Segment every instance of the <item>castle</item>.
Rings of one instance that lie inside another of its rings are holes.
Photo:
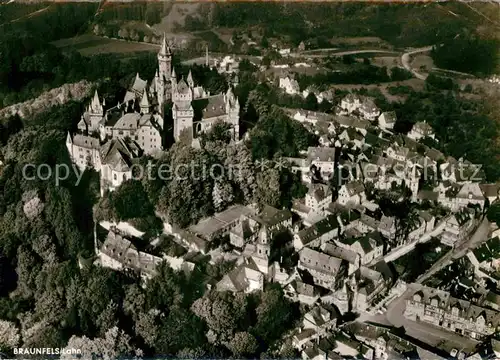
[[[154,104],[160,113],[163,109],[164,104],[168,101],[172,101],[173,133],[175,140],[179,140],[181,133],[186,130],[192,139],[196,138],[202,133],[207,131],[217,122],[224,122],[231,126],[233,140],[239,140],[239,117],[240,105],[231,88],[225,93],[212,95],[201,86],[196,86],[191,71],[189,73],[186,79],[177,77],[175,70],[172,66],[172,52],[164,36],[158,56],[158,68],[154,78],[149,84],[137,74],[133,84],[125,96],[124,103],[136,101],[142,94],[147,94],[141,101],[146,101],[150,104]]]
[[[132,162],[143,154],[154,155],[163,150],[164,134],[164,122],[162,114],[165,105],[168,101],[172,101],[173,136],[177,142],[182,133],[186,133],[196,144],[196,138],[202,133],[208,130],[217,122],[225,122],[231,126],[233,140],[239,140],[239,113],[240,107],[237,99],[230,88],[226,93],[212,95],[199,86],[195,86],[191,70],[186,79],[182,78],[178,80],[175,71],[172,67],[172,52],[164,36],[158,56],[158,68],[154,78],[149,83],[137,74],[132,85],[127,91],[123,100],[114,106],[106,108],[105,100],[100,101],[97,90],[77,126],[78,134],[67,134],[66,145],[72,161],[82,170],[90,166],[101,173],[101,194],[106,190],[113,190],[125,180],[132,178]]]

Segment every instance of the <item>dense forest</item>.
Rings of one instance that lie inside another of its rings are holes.
[[[0,172],[0,267],[2,274],[0,285],[0,305],[1,351],[10,355],[13,347],[69,347],[81,349],[86,355],[94,352],[105,353],[107,357],[164,355],[187,358],[204,356],[214,358],[266,356],[296,357],[290,345],[278,341],[300,316],[298,308],[283,296],[282,290],[271,286],[260,294],[235,296],[206,292],[205,284],[220,280],[230,268],[225,263],[210,265],[206,259],[200,259],[190,276],[163,266],[158,275],[144,289],[137,275],[117,272],[89,265],[85,260],[91,259],[94,252],[93,228],[95,219],[126,220],[148,232],[148,236],[157,236],[162,227],[152,210],[156,207],[180,225],[188,225],[235,202],[254,202],[289,207],[292,199],[305,191],[296,175],[285,169],[256,170],[253,159],[262,156],[254,149],[261,146],[256,136],[255,144],[228,145],[223,126],[202,139],[203,148],[196,150],[179,142],[152,164],[159,167],[163,162],[220,164],[224,167],[237,163],[241,165],[239,175],[230,181],[203,181],[191,180],[158,182],[138,181],[125,182],[117,191],[98,200],[98,176],[90,170],[78,186],[73,176],[59,186],[50,181],[28,181],[23,176],[24,164],[71,165],[65,146],[66,131],[73,131],[86,103],[73,101],[35,116],[22,119],[17,116],[2,119],[0,123],[3,167]],[[154,74],[155,57],[144,56],[125,63],[115,56],[82,57],[76,53],[61,53],[39,38],[26,36],[24,42],[10,43],[1,49],[7,56],[2,71],[3,99],[6,104],[35,95],[47,87],[81,78],[99,80],[99,93],[111,104],[119,100],[124,88],[138,70],[147,78]],[[287,155],[295,155],[315,140],[305,141],[300,138],[308,133],[297,123],[291,125],[282,115],[279,125],[265,119],[255,128],[265,133],[276,132],[282,134],[281,144],[290,144]],[[227,85],[218,74],[202,67],[192,67],[195,80],[214,92],[226,90]],[[236,91],[248,99],[255,98],[250,93],[254,83],[253,72],[249,71]],[[279,151],[275,146],[264,155],[271,158]],[[186,74],[189,69],[179,66],[179,74]],[[4,39],[13,39],[14,34],[4,34]]]

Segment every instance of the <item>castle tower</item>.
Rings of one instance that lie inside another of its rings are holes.
[[[232,91],[230,86],[224,97],[225,99],[226,113],[228,116],[228,122],[232,125],[233,129],[233,140],[239,141],[239,119],[240,107],[239,102],[237,98]]]
[[[100,102],[97,90],[96,90],[93,98],[91,102],[91,106],[90,106],[92,114],[103,114],[103,107]]]
[[[270,243],[267,228],[268,227],[264,226],[260,229],[258,237],[258,242],[256,246],[257,252],[256,256],[264,259],[268,259],[270,256]]]
[[[170,48],[167,43],[166,36],[164,35],[160,51],[158,54],[159,76],[161,81],[167,81],[172,70],[171,64],[172,62],[172,53]]]
[[[170,79],[171,87],[171,98],[174,99],[177,91],[177,79],[175,71],[175,69],[173,69],[171,75]]]
[[[96,90],[94,94],[94,96],[90,104],[89,105],[87,110],[90,122],[90,125],[88,131],[92,132],[97,130],[99,128],[99,124],[102,119],[104,115],[104,100],[102,104],[101,105],[99,98],[97,90]]]
[[[143,95],[140,104],[140,110],[142,114],[149,114],[150,112],[150,105],[146,89],[144,89]]]
[[[194,88],[194,82],[191,70],[190,69],[187,79],[187,83],[188,85],[191,89]]]
[[[174,132],[174,137],[177,142],[180,138],[182,132],[187,131],[189,132],[191,137],[193,132],[193,124],[194,110],[192,106],[190,101],[179,101],[178,103],[174,102],[172,112]]]

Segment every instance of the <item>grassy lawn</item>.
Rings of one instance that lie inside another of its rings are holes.
[[[130,53],[146,51],[152,51],[157,52],[159,49],[159,45],[133,42],[119,40],[102,37],[90,34],[85,34],[74,38],[64,39],[53,42],[53,45],[59,48],[71,48],[78,51],[83,55],[88,56],[107,53]]]

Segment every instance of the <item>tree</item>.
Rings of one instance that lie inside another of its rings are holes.
[[[307,96],[305,100],[305,108],[309,110],[316,111],[318,108],[318,102],[316,97],[314,93],[312,92],[310,92]]]
[[[120,220],[125,220],[133,218],[137,218],[146,217],[153,214],[153,207],[148,198],[147,194],[144,189],[141,182],[137,180],[126,180],[116,190],[112,196],[112,203],[117,215]]]
[[[492,204],[491,204],[487,211],[487,218],[490,222],[494,222],[495,223],[500,227],[500,203],[494,203]]]
[[[216,180],[212,192],[214,208],[217,213],[225,209],[234,199],[233,190],[230,183],[226,180]]]
[[[256,307],[257,322],[253,330],[255,334],[264,339],[269,343],[277,339],[292,326],[293,322],[297,315],[297,309],[293,307],[291,303],[284,297],[283,292],[281,288],[272,286],[261,294],[260,304]]]
[[[355,59],[352,55],[343,55],[342,58],[343,63],[349,65],[353,64],[357,61]]]
[[[159,335],[159,323],[158,318],[161,313],[157,310],[153,309],[145,313],[142,312],[137,315],[137,320],[135,324],[135,330],[137,335],[141,337],[148,346],[154,347]]]
[[[208,132],[202,134],[201,139],[202,145],[207,142],[215,142],[220,141],[227,144],[231,141],[232,137],[231,129],[231,125],[223,122],[216,122],[211,128]]]
[[[167,318],[163,321],[158,338],[155,345],[156,352],[161,354],[172,355],[176,354],[182,350],[189,347],[199,345],[203,346],[206,342],[205,331],[202,321],[191,312],[176,306],[171,309],[171,310]]]
[[[33,253],[26,246],[22,246],[18,249],[17,260],[17,265],[16,272],[18,276],[18,290],[22,297],[30,297],[35,289],[35,283],[36,275],[40,270],[40,263],[36,259]]]
[[[132,354],[140,354],[141,350],[134,350],[131,344],[131,337],[117,327],[113,327],[107,331],[103,338],[90,339],[86,336],[80,337],[73,335],[69,340],[64,352],[61,356],[61,359],[65,360],[65,359],[69,360],[75,358],[71,351],[73,349],[80,349],[82,358],[91,358],[98,357],[104,360],[112,360],[117,358],[130,356]]]
[[[267,205],[275,207],[279,207],[281,197],[280,184],[280,172],[276,169],[268,169],[258,173],[256,182],[257,186],[255,194],[255,199],[257,203],[261,206]]]
[[[15,323],[3,320],[0,320],[0,349],[5,350],[14,348],[18,346],[20,342],[20,337],[19,330],[16,326]]]
[[[208,327],[214,335],[215,342],[224,342],[228,341],[244,319],[247,313],[247,302],[244,294],[239,294],[235,295],[228,293],[215,293],[212,295],[208,294],[194,301],[191,307],[191,311],[200,318],[204,320]]]
[[[125,289],[125,296],[123,302],[123,308],[125,313],[135,319],[141,313],[145,310],[145,306],[146,302],[145,295],[143,290],[140,286],[136,284],[132,284]]]
[[[259,346],[254,336],[247,332],[237,332],[234,336],[229,342],[227,346],[233,353],[236,356],[245,356],[245,357],[254,355],[257,351]]]

